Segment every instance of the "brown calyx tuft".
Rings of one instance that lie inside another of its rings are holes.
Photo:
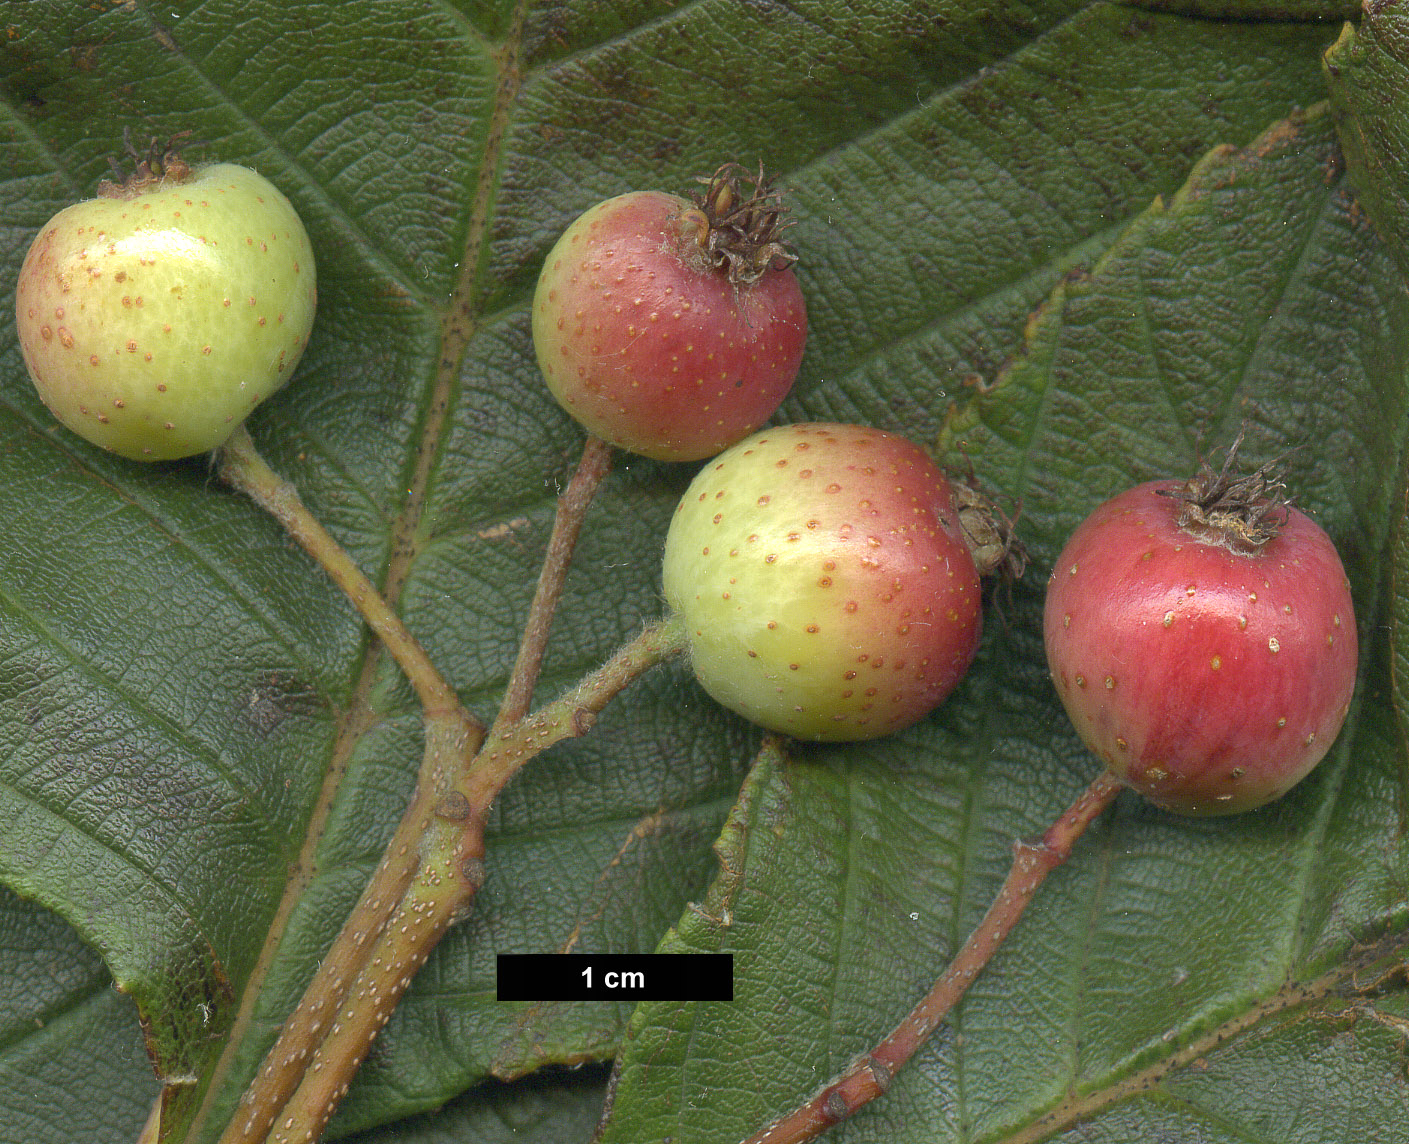
[[[978,486],[976,479],[971,474],[967,481],[953,480],[953,485],[961,532],[980,576],[994,576],[1009,582],[1022,578],[1028,562],[1028,553],[1016,536],[1016,518],[1009,518]]]
[[[704,266],[725,271],[735,287],[755,284],[771,269],[781,269],[796,261],[796,256],[781,240],[781,234],[791,223],[780,193],[760,165],[756,174],[749,172],[739,164],[730,162],[717,169],[712,176],[698,178],[706,189],[694,197],[696,206],[681,214],[681,235],[698,248],[698,257]]]
[[[130,129],[124,128],[123,139],[125,152],[134,162],[132,173],[124,173],[116,158],[110,157],[109,162],[117,181],[102,179],[97,189],[98,196],[109,198],[134,198],[165,183],[183,183],[189,180],[193,170],[175,149],[176,143],[192,133],[188,131],[179,132],[163,143],[153,138],[145,154],[138,151],[131,142]]]
[[[1284,456],[1272,459],[1250,473],[1235,476],[1234,467],[1245,430],[1243,426],[1226,452],[1221,469],[1216,474],[1206,459],[1201,459],[1198,473],[1180,487],[1158,491],[1181,502],[1177,525],[1202,542],[1224,546],[1241,555],[1252,555],[1275,537],[1288,518],[1289,498],[1285,495]]]

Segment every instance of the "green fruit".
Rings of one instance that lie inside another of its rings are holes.
[[[316,308],[314,256],[302,223],[286,198],[258,173],[223,163],[192,171],[179,161],[170,165],[166,177],[133,178],[124,188],[105,184],[100,197],[67,207],[45,225],[26,255],[17,286],[16,311],[21,350],[39,395],[60,422],[88,440],[130,459],[159,460],[188,456],[218,447],[259,403],[286,384],[306,345]]]
[[[874,738],[915,723],[949,694],[969,667],[981,634],[980,579],[963,537],[952,488],[943,472],[915,445],[893,434],[854,425],[803,424],[762,431],[724,452],[701,471],[681,500],[667,535],[663,572],[665,598],[685,623],[693,671],[706,690],[725,706],[770,729],[815,741]]]

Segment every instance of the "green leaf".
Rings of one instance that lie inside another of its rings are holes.
[[[1335,44],[1324,55],[1324,69],[1352,182],[1361,203],[1393,251],[1403,273],[1409,276],[1409,13],[1400,5],[1367,4],[1366,18],[1359,27],[1347,24]]]
[[[133,1003],[117,994],[100,959],[56,916],[0,890],[0,1120],[5,1138],[17,1141],[66,1140],[135,1140],[159,1089],[142,1045]]]
[[[681,191],[722,159],[763,160],[789,189],[812,330],[803,375],[782,416],[858,420],[966,446],[983,479],[1023,501],[1024,533],[1042,560],[1100,492],[1138,474],[1186,468],[1202,430],[1214,445],[1255,397],[1262,444],[1306,439],[1296,478],[1346,547],[1366,624],[1397,614],[1378,597],[1399,499],[1398,348],[1368,237],[1331,224],[1340,187],[1322,127],[1313,153],[1327,163],[1321,231],[1286,228],[1292,187],[1314,204],[1305,169],[1284,162],[1235,217],[1303,240],[1303,261],[1213,256],[1208,312],[1227,326],[1222,354],[1174,324],[1164,355],[1200,354],[1226,372],[1176,374],[1148,401],[1090,381],[1043,381],[1043,356],[1093,370],[1044,326],[1015,367],[1027,316],[1073,271],[1142,247],[1148,203],[1183,186],[1199,158],[1321,99],[1326,25],[1175,18],[1079,0],[527,3],[137,1],[8,7],[0,32],[0,483],[9,527],[0,567],[0,881],[63,918],[26,905],[13,912],[14,982],[63,981],[59,995],[19,990],[0,1050],[0,1101],[34,1142],[135,1139],[162,1080],[168,1140],[213,1141],[375,863],[408,797],[423,744],[414,696],[336,592],[257,509],[221,487],[201,461],[144,467],[101,454],[55,426],[28,384],[11,320],[14,278],[29,243],[50,214],[91,192],[123,145],[190,130],[194,156],[254,165],[291,197],[318,254],[321,312],[298,376],[253,419],[258,446],[389,595],[469,705],[489,719],[511,666],[557,494],[583,437],[540,385],[526,307],[543,256],[569,220],[601,197],[643,185]],[[432,958],[363,1067],[334,1134],[487,1132],[501,1096],[486,1078],[611,1057],[632,1014],[625,1006],[499,1005],[492,997],[495,953],[653,949],[717,875],[710,847],[739,796],[758,735],[711,704],[679,665],[639,681],[583,740],[553,750],[510,785],[491,822],[486,890]],[[879,977],[899,1008],[943,960],[998,880],[1011,832],[1039,830],[1089,768],[1044,688],[1034,579],[994,616],[976,674],[938,715],[902,741],[804,756],[815,820],[778,820],[801,856],[854,848],[849,930],[869,960],[818,964],[838,979],[834,1057],[873,1034]],[[1325,880],[1357,889],[1308,897],[1326,973],[1348,962],[1331,934],[1367,935],[1382,921],[1402,855],[1346,845],[1404,799],[1405,775],[1371,762],[1394,750],[1399,718],[1367,700],[1321,791],[1221,833],[1221,854],[1267,866],[1321,829]],[[587,522],[538,697],[563,689],[659,613],[659,543],[690,469],[621,458]],[[1051,895],[1047,971],[964,1013],[966,1055],[1011,1054],[1010,1071],[1048,1077],[1050,1045],[1012,1047],[1024,1022],[1005,1006],[1072,984],[1070,925],[1099,837]],[[1198,961],[1192,905],[1139,900],[1142,949],[1180,943],[1210,1024],[1265,978]],[[543,1138],[579,1138],[596,1094],[554,1074],[504,1100],[544,1100]],[[1191,828],[1124,806],[1108,836],[1145,820],[1154,856],[1187,873]],[[767,1109],[752,1075],[708,1102],[722,1124],[760,1115],[797,1086],[770,1080]],[[770,1035],[815,1080],[817,1014],[784,1011]],[[1106,1017],[1100,1070],[1165,1016],[1154,1004]],[[1363,696],[1383,690],[1389,636],[1376,635]],[[1082,287],[1071,281],[1044,312],[1065,329]],[[1282,278],[1328,285],[1295,293],[1295,316],[1267,293]],[[780,903],[822,888],[800,859]],[[843,831],[852,798],[871,803],[866,834]],[[1281,915],[1261,927],[1286,948],[1294,927]],[[1170,321],[1189,298],[1171,271]],[[443,1120],[406,1119],[459,1098]],[[744,807],[766,803],[758,771]],[[787,917],[772,941],[798,945]],[[908,836],[935,844],[917,861]]]
[[[880,1100],[834,1133],[838,1140],[1047,1139],[1265,1141],[1392,1138],[1402,1125],[1405,992],[1396,984],[1406,960],[1406,786],[1398,689],[1391,693],[1385,656],[1401,642],[1380,616],[1397,615],[1402,542],[1390,539],[1402,493],[1383,482],[1405,452],[1409,316],[1394,268],[1351,205],[1325,115],[1283,120],[1243,149],[1216,148],[1167,204],[1158,199],[1091,268],[1069,276],[1030,324],[1025,353],[952,419],[945,438],[1022,503],[1037,576],[1021,584],[959,693],[927,725],[863,751],[795,750],[789,758],[762,757],[718,846],[722,872],[701,906],[686,913],[662,949],[735,954],[735,1004],[641,1005],[628,1032],[604,1144],[652,1139],[686,1142],[741,1138],[797,1103],[886,1033],[922,995],[991,901],[1008,867],[1010,841],[1039,834],[1080,791],[1099,765],[1075,741],[1041,663],[1041,582],[1068,530],[1110,492],[1157,474],[1191,470],[1201,436],[1227,442],[1243,418],[1263,452],[1287,441],[1307,443],[1294,460],[1295,484],[1348,558],[1366,647],[1358,708],[1328,761],[1286,800],[1233,819],[1179,820],[1125,795],[1054,877],[955,1014]],[[1287,1102],[1286,1092],[1317,1092],[1317,1100]]]
[[[1257,20],[1280,21],[1307,20],[1329,21],[1352,18],[1360,13],[1360,0],[1119,0],[1129,6],[1160,12],[1223,20]]]
[[[602,1111],[605,1082],[599,1069],[563,1074],[541,1073],[512,1085],[491,1084],[477,1087],[436,1112],[406,1118],[396,1124],[347,1137],[349,1144],[460,1144],[469,1140],[481,1144],[560,1144],[564,1141],[588,1139]]]

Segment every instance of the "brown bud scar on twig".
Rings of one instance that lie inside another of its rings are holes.
[[[482,888],[487,879],[487,870],[483,861],[476,857],[466,857],[461,864],[461,875],[466,883],[476,894]]]
[[[434,812],[437,817],[452,821],[462,821],[468,818],[472,809],[469,800],[461,793],[457,791],[451,791],[443,795],[435,805]]]

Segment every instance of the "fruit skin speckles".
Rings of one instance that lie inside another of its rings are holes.
[[[1347,715],[1357,669],[1357,636],[1349,585],[1332,542],[1318,525],[1289,505],[1277,534],[1252,553],[1196,538],[1179,526],[1180,503],[1166,494],[1184,482],[1155,481],[1133,488],[1098,507],[1075,531],[1054,566],[1045,607],[1045,641],[1052,678],[1079,735],[1116,776],[1159,806],[1185,814],[1214,815],[1248,810],[1279,797],[1304,777],[1327,752]]]
[[[533,338],[540,367],[556,400],[590,432],[621,448],[656,459],[682,461],[710,457],[757,429],[778,407],[797,375],[806,338],[807,318],[801,290],[790,266],[768,268],[756,282],[734,282],[724,269],[700,263],[698,233],[704,216],[686,200],[653,190],[624,194],[593,206],[569,227],[547,257],[533,300]]]
[[[692,667],[703,687],[723,705],[766,727],[804,739],[839,741],[873,738],[912,725],[948,696],[971,664],[981,633],[980,581],[959,527],[953,492],[943,472],[913,443],[875,429],[851,425],[800,424],[761,431],[708,463],[683,496],[668,532],[662,578],[668,603],[686,622]]]
[[[130,459],[156,461],[193,455],[219,446],[258,404],[287,383],[307,343],[316,305],[315,259],[304,227],[288,200],[263,177],[240,165],[218,164],[194,170],[186,181],[170,178],[117,195],[96,198],[66,208],[43,227],[27,254],[17,286],[16,313],[22,353],[39,395],[61,423],[88,440]]]

